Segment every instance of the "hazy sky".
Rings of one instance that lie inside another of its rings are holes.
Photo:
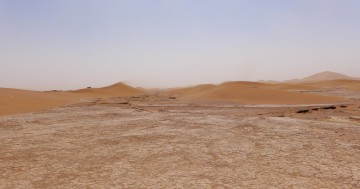
[[[318,72],[330,70],[354,76],[360,76],[360,0],[354,0],[138,0],[0,0],[0,87],[20,88],[41,90],[60,89],[74,89],[89,86],[97,87],[107,85],[121,81],[135,86],[154,87],[163,87],[180,86],[203,83],[218,83],[231,80],[282,80],[304,77]]]

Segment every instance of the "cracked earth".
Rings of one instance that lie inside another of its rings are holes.
[[[360,108],[358,103],[334,110],[320,110],[305,114],[294,113],[304,107],[279,107],[267,106],[242,107],[238,105],[178,100],[171,100],[166,97],[152,95],[143,97],[96,99],[69,106],[38,112],[14,115],[0,116],[0,188],[360,188],[360,123],[358,117]]]

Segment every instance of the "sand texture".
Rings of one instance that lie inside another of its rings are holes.
[[[35,113],[16,115],[0,116],[0,138],[2,142],[0,149],[0,188],[360,188],[360,122],[355,119],[359,112],[359,104],[347,105],[345,109],[337,105],[337,109],[321,109],[304,114],[299,114],[295,112],[305,108],[322,108],[328,105],[318,105],[313,107],[301,106],[253,106],[244,107],[235,103],[208,103],[174,99],[161,95],[145,95],[136,97],[122,97],[106,99],[97,99],[68,106]]]
[[[186,88],[176,89],[169,91],[169,94],[182,98],[186,99],[209,100],[229,101],[236,102],[243,104],[314,104],[343,102],[345,99],[339,97],[323,96],[318,95],[314,94],[307,94],[301,93],[294,91],[289,91],[296,89],[317,89],[318,87],[304,85],[282,84],[270,84],[251,82],[229,82],[218,85],[202,85],[191,87]]]
[[[360,188],[360,93],[358,80],[339,80],[291,83],[228,82],[218,85],[208,84],[162,91],[153,90],[148,91],[118,83],[104,88],[89,88],[72,91],[60,91],[40,92],[0,88],[0,188],[8,189],[29,188],[197,188]]]
[[[70,104],[79,102],[83,99],[94,98],[103,98],[119,96],[132,96],[137,95],[144,94],[144,91],[139,89],[134,88],[121,83],[118,83],[107,87],[101,88],[82,89],[74,91],[50,91],[46,92],[30,91],[14,89],[0,88],[0,115],[4,115],[11,114],[20,113],[37,111]]]

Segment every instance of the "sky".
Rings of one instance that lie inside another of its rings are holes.
[[[83,88],[88,86],[99,87],[121,82],[131,85],[152,88],[176,87],[207,83],[216,83],[241,80],[255,81],[260,80],[284,80],[304,77],[323,71],[333,71],[360,78],[360,0],[195,0],[40,0],[0,0],[0,87],[17,88],[37,90],[63,90]]]

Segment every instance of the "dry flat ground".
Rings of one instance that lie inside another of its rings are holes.
[[[0,188],[360,188],[360,123],[359,119],[360,105],[359,100],[353,100],[346,106],[337,105],[335,109],[320,109],[325,105],[315,105],[308,107],[277,105],[268,105],[246,106],[228,102],[224,103],[205,101],[169,99],[169,96],[153,94],[134,97],[122,97],[107,99],[95,99],[72,105],[34,113],[0,116]],[[298,114],[296,110],[313,109],[310,113]]]

